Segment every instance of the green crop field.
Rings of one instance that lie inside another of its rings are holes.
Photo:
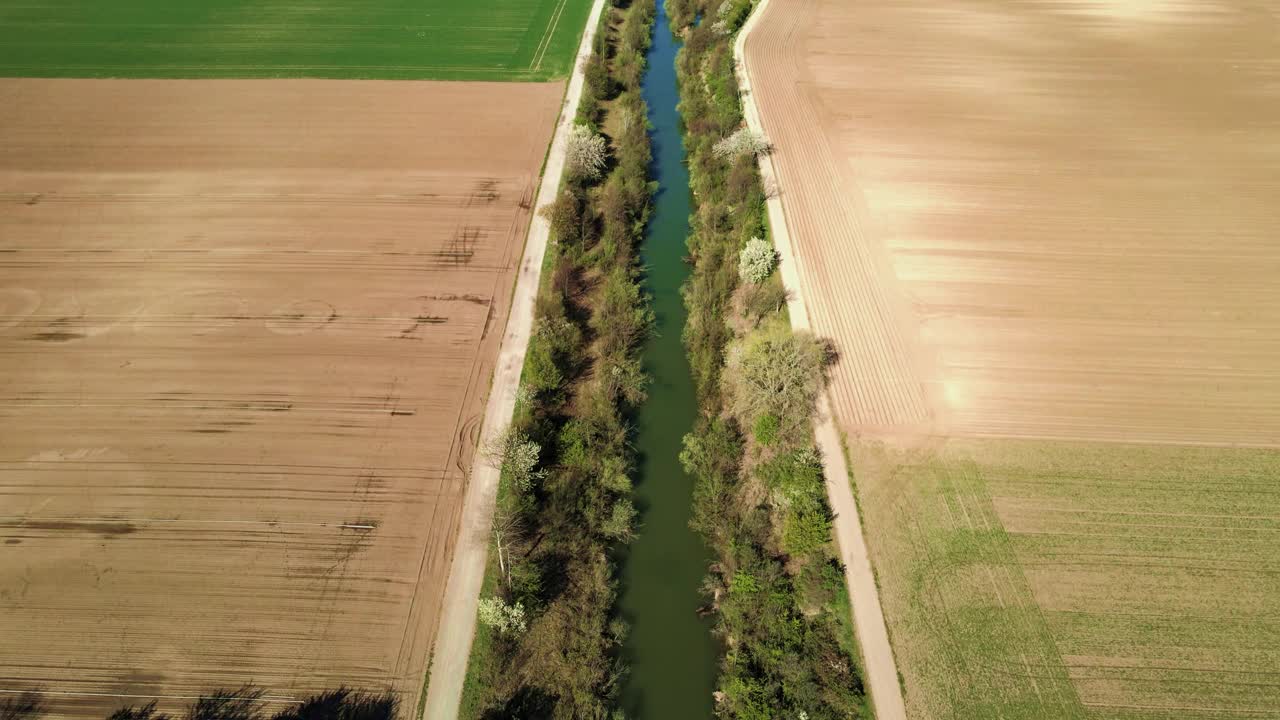
[[[0,3],[0,77],[263,78],[276,77],[496,80],[539,80],[568,75],[591,0],[255,0],[18,0]]]
[[[949,442],[931,449],[899,450],[859,443],[850,447],[884,604],[913,717],[1024,720],[1183,720],[1187,718],[1280,718],[1280,453],[1269,451],[1002,440]]]

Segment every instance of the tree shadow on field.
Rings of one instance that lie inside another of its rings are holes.
[[[32,720],[44,716],[48,709],[41,692],[36,691],[26,691],[19,694],[0,700],[0,720]]]

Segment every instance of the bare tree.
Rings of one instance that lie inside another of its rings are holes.
[[[762,179],[762,187],[765,199],[771,199],[780,196],[780,188],[776,177],[771,175]]]
[[[793,332],[785,323],[775,322],[761,327],[730,347],[723,381],[735,412],[749,422],[766,413],[777,417],[784,432],[788,432],[809,421],[812,414],[817,396],[825,381],[825,367],[831,355],[828,346],[807,332]]]
[[[493,535],[497,551],[501,574],[509,587],[511,580],[511,563],[510,556],[513,546],[524,540],[526,529],[522,517],[516,512],[499,508],[495,513],[493,524]]]

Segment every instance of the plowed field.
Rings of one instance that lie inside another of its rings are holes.
[[[0,428],[0,690],[41,687],[59,712],[97,716],[137,695],[175,708],[184,696],[254,680],[278,700],[336,684],[395,689],[411,710],[420,690],[457,526],[462,487],[507,310],[540,168],[562,94],[561,84],[485,84],[313,81],[3,80],[0,88]]]
[[[945,433],[1278,446],[1280,442],[1280,207],[1280,21],[1251,3],[965,3],[954,5],[776,0],[746,47],[787,210],[816,329],[840,343],[835,392],[836,411],[852,426],[924,424]]]
[[[1280,717],[1275,521],[1280,515],[1280,86],[1280,24],[1274,10],[1254,2],[841,2],[837,0],[771,0],[746,44],[746,60],[767,134],[812,325],[839,349],[830,387],[836,418],[849,434],[861,508],[912,718],[1121,719]]]

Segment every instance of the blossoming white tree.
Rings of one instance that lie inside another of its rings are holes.
[[[773,271],[776,261],[776,252],[769,242],[757,237],[752,237],[741,250],[739,268],[742,279],[755,285],[764,282]]]
[[[566,150],[565,169],[571,177],[593,180],[601,176],[607,161],[607,147],[605,139],[584,125],[575,125],[568,137]]]
[[[747,127],[741,127],[732,134],[718,141],[713,148],[713,153],[717,158],[730,160],[745,154],[756,156],[761,154],[768,150],[768,144],[764,137]]]
[[[541,447],[523,434],[509,428],[484,447],[485,459],[510,478],[521,491],[527,491],[532,488],[533,484],[545,475],[544,471],[536,469],[539,459]]]
[[[508,604],[496,595],[480,599],[478,610],[478,615],[480,622],[499,631],[504,634],[521,634],[527,629],[527,621],[522,603]]]

